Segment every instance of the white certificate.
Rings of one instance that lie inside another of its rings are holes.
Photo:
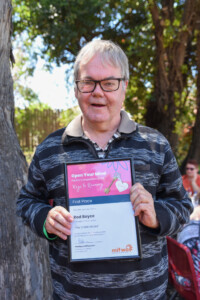
[[[69,239],[69,261],[72,262],[119,259],[141,259],[141,254],[140,239],[139,235],[137,218],[135,217],[130,198],[130,188],[133,183],[132,159],[117,159],[112,160],[81,162],[70,164],[66,164],[65,172],[66,176],[67,198],[67,207],[74,218],[74,222],[72,224],[71,235]]]

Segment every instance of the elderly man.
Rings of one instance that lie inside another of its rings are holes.
[[[175,158],[166,139],[157,131],[138,124],[131,120],[126,112],[121,109],[124,101],[129,78],[128,61],[122,49],[110,41],[95,40],[83,47],[77,56],[74,67],[75,94],[83,115],[77,117],[65,128],[52,133],[38,146],[29,170],[29,176],[27,185],[23,187],[17,203],[17,212],[35,233],[49,241],[50,259],[54,293],[52,299],[148,299],[165,299],[168,276],[168,266],[166,240],[167,235],[176,234],[188,220],[192,209],[191,204],[182,185],[182,181]],[[63,164],[68,162],[85,161],[106,158],[110,159],[127,157],[134,158],[134,163],[136,182],[130,189],[130,196],[135,216],[138,215],[142,247],[142,259],[138,261],[107,261],[72,263],[68,263],[68,253],[67,238],[71,233],[71,226],[74,217],[66,210],[66,195],[64,181],[64,171]],[[53,208],[48,204],[51,198],[54,203]]]

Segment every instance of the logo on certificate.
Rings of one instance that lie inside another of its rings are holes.
[[[121,247],[114,249],[112,249],[112,253],[123,253],[132,252],[133,248],[134,247],[130,244],[127,244],[125,248],[119,248]]]

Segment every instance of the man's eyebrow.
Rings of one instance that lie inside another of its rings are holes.
[[[80,80],[88,80],[99,81],[99,80],[95,80],[93,77],[89,76],[86,76]],[[102,79],[100,79],[101,82],[103,80],[116,79],[116,77],[112,76],[107,77]]]
[[[87,80],[85,79],[92,80],[93,80],[93,78],[89,76],[85,76],[82,80]]]

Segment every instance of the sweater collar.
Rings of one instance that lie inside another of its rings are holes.
[[[66,128],[62,136],[62,143],[66,143],[68,139],[67,136],[74,137],[82,137],[84,134],[82,127],[81,122],[82,115],[79,115],[70,122]],[[131,133],[136,130],[136,123],[132,120],[129,117],[128,113],[123,110],[122,109],[120,113],[121,115],[121,120],[118,128],[118,132],[127,134]]]

